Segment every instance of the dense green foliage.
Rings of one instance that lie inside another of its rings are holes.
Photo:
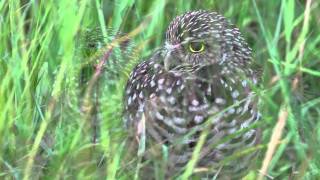
[[[276,179],[320,179],[320,173],[320,27],[320,1],[313,1],[309,7],[306,2],[299,0],[264,1],[248,0],[237,1],[185,0],[170,1],[160,0],[151,1],[147,0],[66,0],[54,1],[0,0],[0,165],[0,179],[33,179],[41,177],[47,179],[127,179],[128,175],[136,174],[136,170],[126,168],[130,162],[125,162],[125,133],[121,118],[123,89],[129,73],[133,66],[163,43],[165,30],[172,18],[188,10],[205,9],[221,13],[237,25],[253,49],[254,60],[262,67],[263,83],[256,90],[261,99],[262,120],[258,124],[263,130],[262,142],[260,146],[261,152],[255,167],[246,179],[254,179],[262,165],[272,134],[281,132],[272,132],[278,121],[286,122],[280,142],[270,142],[279,144],[268,167],[268,174]],[[278,119],[281,112],[289,115]],[[107,55],[113,43],[112,54]],[[121,39],[123,34],[129,35]]]

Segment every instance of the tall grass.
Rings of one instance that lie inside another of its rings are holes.
[[[260,155],[247,179],[254,179],[258,177],[261,166],[263,175],[277,179],[320,179],[320,173],[320,91],[320,2],[309,0],[305,2],[296,0],[266,1],[245,0],[241,1],[185,1],[181,0],[173,1],[112,0],[26,1],[13,1],[0,0],[0,145],[0,179],[126,179],[135,174],[137,169],[128,168],[132,163],[125,158],[127,148],[124,142],[126,134],[121,118],[123,89],[131,68],[164,42],[164,33],[169,22],[176,16],[188,10],[205,9],[219,12],[224,15],[240,28],[253,50],[255,61],[262,67],[263,81],[257,91],[261,99],[260,109],[263,117],[259,124],[263,130]],[[193,168],[189,166],[182,177],[188,178]],[[86,32],[94,32],[94,28],[102,30],[86,38]],[[106,53],[111,49],[113,54]]]

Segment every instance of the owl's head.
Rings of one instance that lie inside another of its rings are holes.
[[[173,69],[179,66],[187,65],[192,66],[205,66],[215,64],[226,66],[238,67],[243,68],[251,60],[251,51],[247,44],[241,35],[238,29],[231,24],[222,16],[214,12],[210,12],[202,10],[194,11],[188,12],[177,17],[171,22],[166,32],[166,43],[164,49],[166,50],[165,67],[168,70]]]

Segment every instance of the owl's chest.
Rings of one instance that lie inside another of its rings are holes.
[[[229,107],[245,98],[250,92],[248,84],[244,79],[243,81],[235,80],[237,78],[227,78],[223,76],[212,75],[203,73],[199,75],[195,73],[193,74],[189,74],[178,72],[169,72],[164,70],[161,64],[150,61],[151,62],[145,62],[138,66],[132,75],[126,89],[127,96],[126,103],[126,111],[130,112],[129,117],[130,120],[138,119],[141,117],[141,113],[146,112],[150,119],[176,123],[186,126],[192,126],[195,124],[200,124],[210,116]],[[233,109],[231,107],[230,113],[232,116]]]

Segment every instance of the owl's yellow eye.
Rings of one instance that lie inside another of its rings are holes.
[[[189,48],[190,52],[195,53],[199,53],[204,51],[205,50],[205,46],[204,42],[193,42],[189,43]]]

